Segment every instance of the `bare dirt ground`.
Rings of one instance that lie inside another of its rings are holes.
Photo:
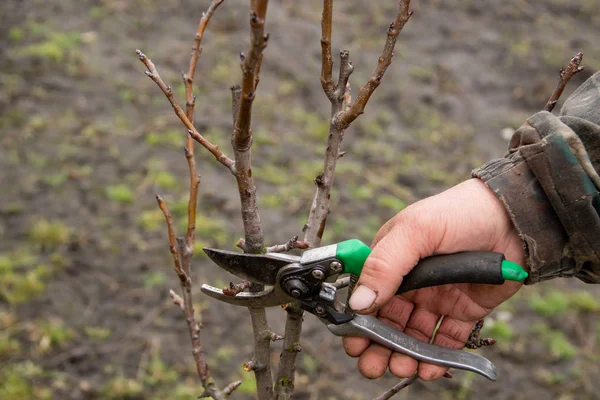
[[[202,391],[194,371],[184,320],[168,297],[168,289],[178,287],[169,257],[162,216],[156,208],[153,193],[160,192],[170,204],[180,228],[184,223],[187,169],[181,149],[186,135],[163,95],[146,76],[133,50],[140,48],[151,58],[182,100],[181,70],[186,69],[197,23],[209,1],[169,0],[72,0],[28,1],[4,0],[0,6],[0,399],[192,399]],[[356,237],[369,242],[380,225],[408,203],[437,192],[469,177],[470,170],[490,158],[502,156],[507,143],[500,131],[518,127],[528,115],[541,109],[556,83],[557,70],[582,49],[586,70],[574,78],[567,93],[600,68],[600,2],[568,0],[487,2],[415,0],[415,14],[400,36],[395,59],[364,115],[346,134],[325,242]],[[321,166],[329,106],[320,86],[320,1],[271,1],[266,27],[271,36],[263,65],[254,114],[255,169],[264,229],[269,243],[280,243],[301,232],[312,199],[313,179]],[[497,383],[456,371],[454,378],[426,384],[418,382],[397,396],[401,399],[600,399],[600,288],[573,281],[558,281],[527,287],[488,319],[486,334],[496,337],[500,344],[481,352],[499,366]],[[231,121],[229,86],[240,81],[238,53],[247,49],[247,1],[226,0],[210,23],[196,77],[196,126],[212,140],[228,150]],[[340,342],[312,317],[307,315],[298,370],[296,399],[371,399],[398,381],[390,375],[373,382],[360,377],[353,360],[344,355]],[[240,365],[251,357],[250,322],[246,311],[216,303],[197,294],[197,309],[202,309],[204,344],[217,382],[245,379],[235,398],[252,398],[253,382]],[[335,4],[334,49],[348,48],[356,68],[351,80],[354,91],[372,73],[396,2],[345,0]],[[199,244],[232,248],[242,233],[234,180],[205,150],[197,149],[201,179],[198,227]],[[195,283],[226,284],[231,278],[197,252]],[[281,333],[284,311],[275,308],[269,314],[274,329]]]

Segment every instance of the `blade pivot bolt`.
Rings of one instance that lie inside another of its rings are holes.
[[[283,285],[284,291],[290,295],[295,298],[300,298],[304,296],[308,293],[309,289],[301,280],[297,279],[290,279],[285,281]]]
[[[311,274],[312,274],[312,277],[318,280],[322,280],[325,276],[324,272],[322,270],[318,269],[314,269]]]
[[[330,263],[330,267],[333,273],[337,273],[341,272],[343,267],[341,263],[337,261],[334,261]]]

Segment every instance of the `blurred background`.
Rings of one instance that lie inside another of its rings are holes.
[[[138,47],[152,59],[183,105],[182,69],[186,71],[197,23],[210,1],[172,0],[3,0],[0,9],[0,399],[192,399],[202,391],[196,376],[185,322],[167,292],[180,287],[172,269],[164,221],[153,197],[156,191],[168,201],[180,233],[184,233],[188,177],[182,149],[187,134],[158,87],[146,77],[134,51]],[[542,108],[556,84],[559,71],[577,51],[584,51],[584,71],[574,77],[556,110],[573,89],[600,68],[600,1],[520,0],[485,2],[470,0],[414,0],[415,14],[399,37],[395,60],[365,111],[346,133],[324,243],[355,237],[370,242],[380,225],[408,204],[460,182],[485,161],[503,155],[512,130]],[[254,169],[267,244],[282,243],[302,230],[314,191],[313,180],[321,167],[330,106],[320,86],[320,1],[272,0],[265,28],[271,35],[263,63],[259,90],[254,105]],[[484,334],[499,340],[495,347],[480,351],[499,366],[499,382],[493,383],[472,374],[455,372],[453,378],[425,384],[418,382],[398,395],[398,399],[600,399],[600,288],[572,280],[556,280],[524,289],[487,319]],[[226,0],[214,15],[206,34],[196,76],[196,125],[199,131],[230,154],[231,111],[229,86],[241,82],[238,53],[248,49],[248,1]],[[362,378],[335,338],[313,316],[306,316],[297,373],[297,399],[371,399],[399,380],[389,375],[374,382]],[[213,374],[221,386],[237,378],[245,381],[234,398],[253,398],[254,379],[240,368],[253,354],[248,312],[220,304],[196,293],[196,309],[202,312],[203,340]],[[354,95],[373,70],[397,2],[345,0],[334,5],[333,50],[349,49],[355,68],[351,83]],[[197,147],[198,169],[202,176],[197,226],[198,247],[208,245],[231,249],[243,234],[235,183],[231,175],[204,150]],[[225,286],[232,278],[196,252],[194,282]],[[283,332],[284,310],[274,309],[268,313],[275,332]],[[275,344],[272,355],[276,361],[281,348]]]

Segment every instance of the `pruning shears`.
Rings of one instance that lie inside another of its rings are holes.
[[[202,291],[211,297],[230,304],[248,307],[270,307],[283,305],[298,300],[303,309],[318,317],[334,335],[366,337],[375,342],[420,361],[475,372],[491,380],[496,380],[496,369],[493,363],[479,355],[462,350],[452,349],[422,342],[385,324],[375,317],[356,314],[337,299],[335,294],[342,284],[334,279],[343,274],[350,274],[350,282],[356,282],[371,251],[367,245],[355,238],[335,244],[307,250],[300,256],[280,253],[248,254],[218,249],[204,248],[205,253],[220,267],[241,278],[270,287],[259,292],[240,292],[233,296],[224,293],[221,289],[207,285],[202,285]],[[507,280],[522,281],[529,275],[521,266],[505,259],[503,254],[488,252],[465,252],[453,254],[433,256],[421,260],[403,280],[396,294],[400,294],[420,288],[457,283],[503,284]]]

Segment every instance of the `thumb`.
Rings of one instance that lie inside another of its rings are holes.
[[[431,229],[417,228],[414,218],[410,223],[406,218],[398,218],[397,223],[374,247],[364,265],[357,285],[349,301],[350,307],[360,313],[372,313],[389,301],[394,295],[401,283],[404,276],[410,272],[420,259],[432,254],[435,249]]]

